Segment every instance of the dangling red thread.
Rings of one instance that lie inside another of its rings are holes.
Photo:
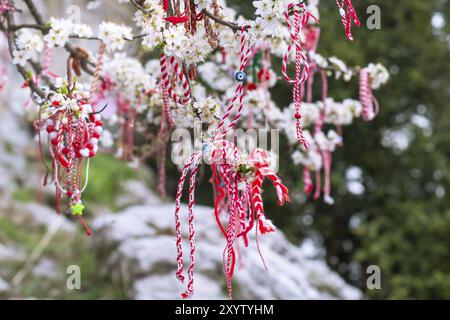
[[[195,235],[194,230],[194,217],[193,208],[195,201],[195,180],[198,169],[198,162],[201,157],[201,153],[195,152],[184,166],[179,182],[175,202],[175,220],[176,234],[177,256],[177,263],[178,267],[176,275],[179,280],[183,282],[185,278],[183,274],[183,251],[182,247],[181,224],[180,214],[181,204],[181,198],[182,196],[184,183],[187,177],[189,170],[191,170],[189,193],[189,232],[190,254],[191,263],[188,272],[189,279],[186,291],[182,295],[183,299],[189,297],[193,294],[194,290],[193,286],[194,282],[195,245],[194,238]]]

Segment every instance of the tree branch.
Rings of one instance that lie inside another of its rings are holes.
[[[28,73],[26,69],[22,66],[16,65],[18,71],[26,82],[31,91],[35,93],[42,98],[46,100],[46,93],[40,88],[38,86],[34,81],[34,80],[30,78]],[[6,32],[7,39],[10,56],[13,57],[14,48],[16,48],[16,36],[14,32]],[[6,12],[5,15],[6,20],[7,30],[10,30],[15,25],[14,18],[12,13]]]
[[[47,33],[50,28],[48,26],[37,24],[23,24],[19,25],[16,25],[12,26],[12,31],[16,31],[27,28],[30,29],[36,29],[41,31],[45,33],[46,31]]]
[[[147,10],[140,4],[135,0],[131,0],[131,2],[137,9],[141,11],[145,14],[147,14],[152,13]]]
[[[202,12],[203,14],[215,22],[230,28],[235,31],[238,31],[242,30],[243,26],[238,25],[238,24],[226,21],[216,16],[212,13],[208,11],[205,9],[203,9]],[[245,30],[252,28],[248,25],[244,26]]]

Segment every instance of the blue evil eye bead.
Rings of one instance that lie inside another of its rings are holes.
[[[239,71],[235,73],[235,79],[239,82],[244,82],[247,78],[247,77],[246,73],[242,71]]]
[[[208,153],[210,149],[210,148],[209,144],[205,143],[202,145],[202,152],[204,153]]]

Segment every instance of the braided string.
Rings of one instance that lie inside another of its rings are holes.
[[[348,40],[353,41],[354,39],[351,29],[352,29],[352,24],[354,23],[358,28],[361,24],[360,21],[352,4],[351,0],[336,0],[336,3],[338,7],[340,16],[341,16],[341,20],[344,27],[345,34]]]
[[[162,82],[165,88],[169,95],[175,103],[179,104],[184,105],[191,103],[191,93],[190,89],[189,82],[178,62],[177,63],[174,57],[167,58],[166,54],[161,54],[160,58],[161,76]],[[171,81],[169,75],[169,66],[178,78],[182,85],[184,92],[183,97],[179,97],[172,86]]]
[[[369,72],[367,68],[363,68],[360,72],[360,76],[359,93],[360,101],[362,108],[362,116],[363,120],[368,121],[373,120],[379,111],[379,106],[378,102],[373,95],[371,86],[370,81]]]
[[[183,250],[182,245],[181,224],[180,215],[181,203],[181,199],[183,191],[184,183],[187,177],[188,171],[197,160],[196,159],[200,156],[199,152],[194,152],[189,160],[183,168],[182,173],[179,180],[178,185],[175,202],[175,223],[176,235],[177,257],[177,268],[176,277],[182,282],[184,282],[183,267]]]
[[[236,125],[241,116],[242,111],[243,107],[244,89],[244,82],[238,82],[233,99],[232,100],[226,111],[223,115],[217,127],[218,133],[216,140],[220,139],[226,135],[229,131],[233,129]],[[240,63],[239,72],[244,72],[249,59],[249,55],[252,47],[246,45],[246,25],[243,25],[241,29],[240,52]],[[237,112],[235,117],[229,125],[225,129],[223,128],[226,120],[227,120],[235,106],[236,102],[239,98],[239,104]]]
[[[308,144],[303,132],[301,121],[301,104],[303,97],[302,88],[309,75],[309,67],[308,60],[305,53],[303,52],[300,38],[300,34],[302,30],[308,23],[311,17],[317,20],[307,9],[305,5],[303,3],[296,5],[299,7],[296,11],[294,3],[287,6],[285,13],[285,20],[292,40],[287,49],[284,56],[282,66],[282,72],[284,77],[287,82],[293,85],[293,100],[295,109],[296,127],[297,137],[299,141],[304,147],[306,149],[308,149]],[[295,47],[295,78],[291,78],[288,74],[287,67],[291,52],[293,47]],[[294,9],[294,15],[293,26],[290,19],[290,13],[291,9]]]
[[[99,50],[98,51],[94,74],[91,84],[91,86],[90,90],[91,96],[97,91],[97,85],[100,79],[100,76],[101,70],[103,66],[103,62],[105,54],[106,46],[102,41],[99,46]]]
[[[304,190],[306,194],[310,194],[311,193],[313,189],[313,185],[311,177],[311,172],[309,168],[305,166],[303,169],[303,176],[304,186]]]
[[[325,121],[325,118],[327,110],[328,87],[328,81],[325,70],[320,70],[320,72],[322,83],[322,101],[323,107],[317,120],[315,124],[315,134],[319,133],[322,129]]]
[[[192,296],[194,292],[194,277],[195,255],[195,249],[196,251],[195,242],[194,214],[193,209],[195,202],[195,194],[196,176],[198,172],[198,157],[193,159],[191,166],[191,170],[189,190],[189,202],[188,206],[189,216],[189,233],[190,255],[190,264],[188,270],[188,275],[189,279],[186,291],[182,295],[183,298],[187,298]]]

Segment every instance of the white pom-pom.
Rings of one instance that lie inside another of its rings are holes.
[[[57,132],[53,131],[49,133],[48,136],[50,140],[54,140],[57,136]]]
[[[80,154],[84,157],[89,157],[90,152],[89,149],[85,148],[84,148],[80,150]]]

